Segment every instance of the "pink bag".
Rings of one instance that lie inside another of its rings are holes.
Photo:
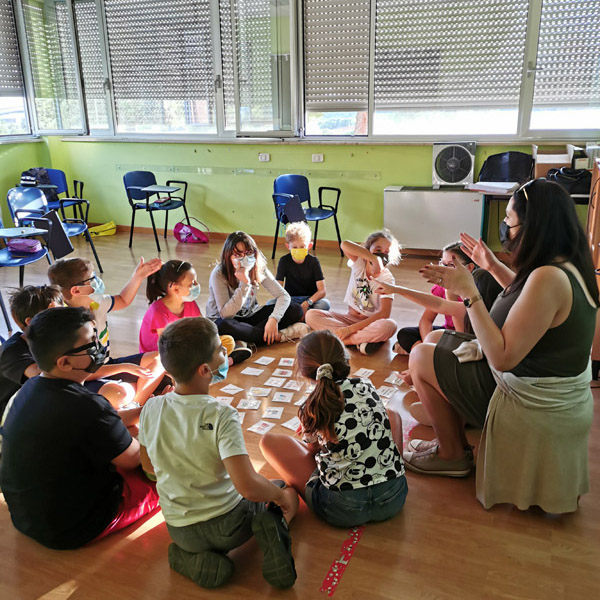
[[[27,238],[15,238],[7,240],[7,246],[11,255],[16,256],[27,256],[31,254],[34,254],[42,250],[42,246],[39,240]]]
[[[178,242],[196,244],[205,243],[209,243],[209,229],[204,223],[193,217],[189,218],[200,223],[206,230],[206,232],[184,222],[178,222],[174,227],[173,233]]]

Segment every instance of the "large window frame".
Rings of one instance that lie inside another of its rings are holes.
[[[76,82],[79,91],[82,128],[77,129],[41,128],[36,110],[33,78],[22,6],[23,0],[14,0],[15,16],[23,66],[28,112],[32,133],[10,137],[30,137],[34,135],[76,135],[90,139],[196,141],[233,141],[244,138],[289,139],[312,141],[372,143],[426,143],[441,139],[452,141],[467,137],[479,142],[524,143],[533,140],[594,140],[600,138],[600,121],[597,128],[564,130],[558,129],[535,129],[530,126],[534,107],[535,79],[538,72],[538,47],[543,0],[529,0],[529,4],[518,108],[518,121],[515,133],[467,135],[374,135],[375,101],[374,97],[376,16],[377,0],[370,0],[369,43],[369,82],[366,133],[358,135],[316,135],[306,131],[303,0],[289,0],[289,47],[290,81],[289,98],[285,96],[285,102],[289,102],[289,127],[252,130],[241,128],[241,98],[239,78],[241,59],[236,49],[235,9],[242,0],[210,0],[214,77],[214,119],[217,132],[208,134],[190,133],[154,133],[148,132],[120,133],[117,124],[117,115],[112,80],[109,42],[104,0],[94,0],[98,17],[98,31],[101,54],[108,127],[97,130],[88,128],[86,106],[84,99],[85,88],[81,70],[81,60],[74,5],[75,0],[58,0],[68,7],[68,21],[74,46],[72,50],[75,60]],[[222,11],[227,2],[231,8],[233,44],[226,48],[222,38]],[[231,92],[227,101],[223,85],[224,80],[233,81],[236,119],[235,128],[231,122]],[[233,80],[225,69],[233,69]],[[226,114],[230,115],[230,123],[226,122]],[[222,55],[227,50],[232,56]]]

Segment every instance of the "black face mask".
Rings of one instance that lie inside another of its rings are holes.
[[[379,257],[379,259],[380,257],[385,268],[389,262],[389,258],[388,255],[382,252],[373,252],[374,255]]]
[[[499,228],[499,240],[505,249],[510,250],[514,241],[510,239],[509,234],[510,229],[519,226],[517,225],[509,226],[505,221],[501,221]]]
[[[73,367],[74,370],[82,370],[89,373],[94,373],[105,363],[108,353],[107,349],[101,345],[96,337],[94,341],[66,352],[65,355],[75,355],[81,352],[86,351],[91,360],[89,365],[83,369]]]

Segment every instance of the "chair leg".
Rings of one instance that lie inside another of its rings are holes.
[[[183,204],[183,207],[187,223],[191,226],[190,219],[188,214],[187,209],[185,204]]]
[[[134,228],[135,219],[135,215],[136,211],[134,210],[132,210],[132,217],[130,229],[129,246],[130,249],[132,246],[132,240]]]
[[[165,216],[164,235],[164,239],[168,238],[167,237],[168,221],[168,216],[169,212],[167,209],[165,212]]]
[[[22,264],[19,268],[19,287],[22,288],[24,284],[24,267]]]
[[[100,272],[101,273],[103,273],[103,271],[96,249],[88,230],[86,229],[85,233],[86,239],[86,240],[90,245],[93,253]]]
[[[319,220],[315,221],[315,228],[314,239],[313,248],[316,252],[317,240],[318,232]]]
[[[152,224],[153,230],[154,235],[158,253],[162,252],[161,251],[160,247],[156,228],[155,223],[153,216],[153,212],[151,209],[149,212]]]
[[[276,229],[275,231],[273,247],[272,255],[272,259],[276,258],[275,257],[279,230],[280,221],[281,220],[277,219]]]
[[[340,253],[343,258],[344,254],[341,248],[341,238],[336,214],[333,215],[336,230],[339,247]]]
[[[6,307],[2,296],[0,292],[0,308],[2,312],[6,325],[8,331],[10,332],[12,331],[12,327]]]

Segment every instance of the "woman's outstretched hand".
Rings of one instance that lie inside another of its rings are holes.
[[[476,239],[466,233],[460,233],[460,239],[462,248],[467,256],[477,265],[482,268],[489,271],[496,261],[494,254],[481,238]]]
[[[446,267],[432,264],[426,265],[419,270],[419,273],[430,283],[439,285],[447,290],[464,298],[468,298],[476,295],[478,291],[470,272],[461,262],[458,256],[453,255],[455,267]]]

